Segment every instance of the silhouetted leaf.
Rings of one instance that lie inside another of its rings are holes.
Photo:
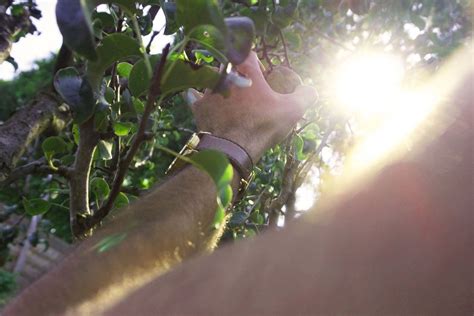
[[[89,83],[85,78],[81,77],[75,68],[70,67],[59,70],[56,74],[54,80],[54,86],[56,90],[70,107],[73,113],[73,117],[76,123],[80,124],[90,118],[94,112],[95,104],[94,94],[93,93],[92,88]]]

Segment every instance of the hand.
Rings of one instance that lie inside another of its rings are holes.
[[[252,80],[252,87],[242,88],[232,85],[229,98],[225,98],[219,94],[207,92],[203,96],[197,92],[193,92],[197,100],[191,106],[196,122],[198,130],[207,132],[234,141],[246,149],[255,163],[259,160],[265,151],[279,142],[288,135],[292,128],[303,115],[308,107],[314,104],[317,99],[317,94],[315,89],[309,86],[299,85],[292,94],[281,94],[274,91],[266,81],[260,67],[256,53],[252,52],[245,62],[237,67],[237,71]]]

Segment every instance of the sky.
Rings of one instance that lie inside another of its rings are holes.
[[[59,49],[62,42],[62,38],[56,23],[55,10],[56,0],[38,0],[37,4],[43,15],[40,20],[34,20],[37,28],[40,34],[33,35],[29,34],[17,42],[13,44],[11,55],[19,65],[19,69],[15,72],[13,66],[7,62],[0,63],[0,79],[6,80],[10,80],[23,71],[30,70],[35,66],[34,61],[49,57],[52,53],[56,53]],[[158,53],[167,42],[171,41],[172,36],[159,36],[155,39],[151,48],[151,53]],[[163,27],[165,20],[161,10],[154,21],[154,30],[159,30]],[[144,42],[148,43],[149,36],[144,38]]]

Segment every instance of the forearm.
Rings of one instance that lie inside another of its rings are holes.
[[[64,313],[81,305],[82,311],[87,312],[88,305],[83,303],[93,304],[95,313],[98,307],[106,308],[105,303],[112,304],[129,291],[150,279],[166,271],[183,259],[196,253],[210,249],[214,246],[220,232],[211,228],[216,208],[216,190],[210,178],[204,173],[192,167],[188,167],[119,214],[93,236],[78,246],[75,251],[59,264],[56,268],[23,292],[15,302],[7,309],[6,314],[17,315]]]

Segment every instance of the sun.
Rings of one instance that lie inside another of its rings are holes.
[[[336,103],[342,110],[357,114],[368,115],[386,110],[392,100],[400,94],[405,70],[402,59],[394,55],[377,52],[363,52],[349,57],[338,66],[331,81],[331,84]]]

